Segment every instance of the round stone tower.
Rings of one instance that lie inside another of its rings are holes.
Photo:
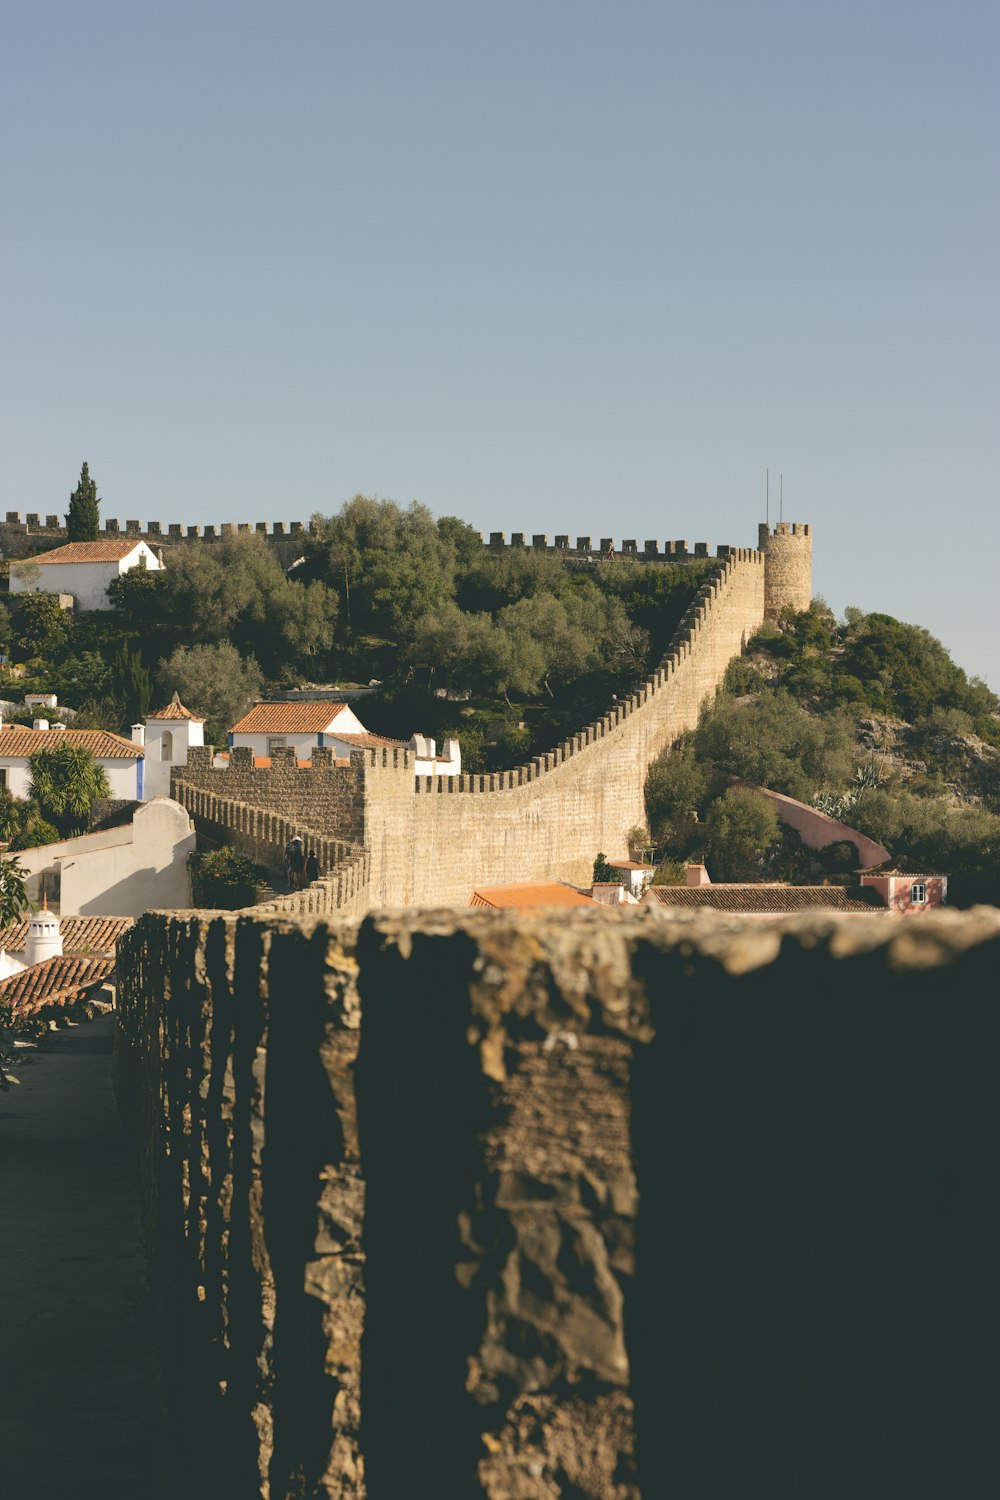
[[[797,611],[803,611],[809,608],[812,596],[811,581],[811,561],[812,545],[811,524],[780,522],[771,527],[764,523],[760,523],[758,548],[765,556],[765,618],[775,618],[787,605]]]

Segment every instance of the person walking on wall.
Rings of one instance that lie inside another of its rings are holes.
[[[319,879],[319,865],[315,850],[311,849],[306,858],[305,865],[305,884],[310,884]]]
[[[305,860],[303,841],[300,836],[295,836],[291,841],[291,848],[287,857],[287,868],[289,888],[295,891],[302,889]]]

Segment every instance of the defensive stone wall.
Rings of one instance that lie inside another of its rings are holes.
[[[148,914],[118,945],[117,1091],[138,1162],[179,1484],[193,1500],[373,1499],[626,1500],[683,1497],[993,1494],[992,1397],[1000,1315],[997,1299],[1000,1009],[995,1002],[1000,913],[934,913],[918,925],[794,919],[772,927],[601,910],[548,914],[384,912],[361,923],[301,923],[217,914]]]
[[[286,819],[300,818],[328,835],[363,846],[368,855],[372,906],[467,901],[473,886],[529,878],[587,882],[598,850],[612,858],[625,855],[628,829],[645,822],[644,785],[648,768],[657,755],[696,723],[701,708],[721,684],[727,665],[761,624],[764,612],[764,558],[757,550],[733,548],[692,601],[660,666],[634,695],[548,753],[509,773],[416,778],[409,752],[382,750],[353,753],[349,768],[331,763],[317,750],[312,770],[283,765],[268,772],[234,756],[227,770],[213,770],[209,752],[192,751],[188,765],[173,774],[172,793],[196,818],[204,815],[194,793],[207,794],[219,825],[227,818],[223,805],[232,797]]]
[[[556,534],[552,540],[545,534],[511,533],[509,543],[505,531],[480,534],[484,545],[494,552],[525,548],[587,561],[597,561],[611,556],[631,557],[645,561],[679,563],[712,557],[711,544],[698,541],[691,546],[686,540],[660,542],[654,539],[623,538],[619,543],[612,537],[601,538],[598,546],[591,537]],[[277,544],[315,531],[314,522],[284,521],[196,525],[114,518],[105,520],[100,530],[103,537],[133,537],[154,546],[189,541],[212,542],[236,535],[253,533]],[[0,555],[10,558],[24,557],[64,543],[68,532],[60,516],[29,513],[7,511],[5,520],[0,521]],[[724,559],[740,549],[719,544],[715,555]]]
[[[134,537],[136,541],[145,541],[151,546],[199,540],[210,542],[239,534],[253,533],[273,542],[281,542],[312,530],[311,525],[300,521],[280,521],[251,523],[223,523],[219,525],[187,525],[130,519],[120,522],[117,518],[104,520],[100,534],[105,538]],[[68,538],[67,529],[58,516],[27,513],[23,522],[19,511],[7,511],[5,520],[0,522],[0,555],[10,558],[25,557],[65,543]]]

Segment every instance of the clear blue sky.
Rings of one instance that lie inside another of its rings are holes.
[[[87,457],[109,516],[188,522],[307,518],[363,491],[460,515],[479,528],[755,543],[766,469],[784,473],[785,516],[815,525],[815,586],[839,612],[848,602],[926,625],[964,666],[1000,689],[998,462],[997,142],[1000,11],[992,0],[678,3],[285,0],[180,0],[159,7],[128,0],[22,0],[7,7],[0,31],[3,480],[0,508],[61,513]]]

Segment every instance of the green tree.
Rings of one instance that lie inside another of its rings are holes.
[[[786,692],[768,689],[750,702],[721,697],[713,709],[704,714],[693,737],[698,760],[726,778],[735,778],[808,801],[818,789],[843,786],[851,779],[858,755],[854,727],[848,715],[835,711],[822,716],[812,714]]]
[[[687,832],[704,810],[710,779],[710,769],[696,758],[693,742],[687,740],[660,755],[650,768],[647,776],[645,796],[649,827],[656,842],[673,845],[673,836],[682,828]]]
[[[236,535],[219,542],[173,549],[160,583],[147,593],[143,586],[127,583],[128,575],[109,590],[125,622],[138,627],[149,608],[159,615],[160,627],[154,638],[158,646],[231,643],[243,656],[253,656],[272,677],[292,668],[306,666],[329,649],[338,611],[338,595],[319,579],[288,578],[267,543],[255,535]]]
[[[143,665],[141,655],[123,642],[120,646],[112,665],[113,694],[121,704],[126,723],[131,724],[144,720],[150,706],[152,687],[149,670]]]
[[[779,821],[774,803],[749,787],[731,787],[710,809],[706,824],[706,844],[714,878],[733,881],[761,880],[769,853],[780,843]]]
[[[364,631],[405,642],[419,618],[454,597],[457,547],[454,526],[438,527],[427,508],[414,502],[405,510],[393,502],[357,495],[332,517],[313,516],[313,537],[307,545],[307,576],[317,577],[342,594],[344,622],[354,632]]]
[[[15,858],[0,859],[0,930],[18,921],[23,911],[30,905],[27,893],[27,873]]]
[[[259,667],[254,657],[243,658],[231,642],[178,648],[158,665],[157,680],[162,694],[168,698],[175,690],[188,708],[206,717],[206,735],[211,744],[225,744],[228,731],[260,696],[263,678]]]
[[[85,830],[88,825],[93,802],[98,798],[109,796],[109,788],[106,773],[91,753],[81,746],[64,741],[54,748],[37,750],[28,758],[29,774],[29,795],[37,804],[42,818],[55,826],[63,837],[73,836]]]
[[[8,843],[15,837],[21,826],[21,805],[13,796],[6,786],[0,786],[0,841]]]
[[[88,464],[85,460],[82,465],[78,486],[70,497],[66,519],[69,542],[85,542],[98,540],[99,530],[99,500],[96,483],[90,476]]]
[[[17,619],[13,634],[16,656],[23,661],[37,656],[55,658],[66,651],[73,627],[73,616],[62,608],[53,594],[32,592],[18,597]]]

